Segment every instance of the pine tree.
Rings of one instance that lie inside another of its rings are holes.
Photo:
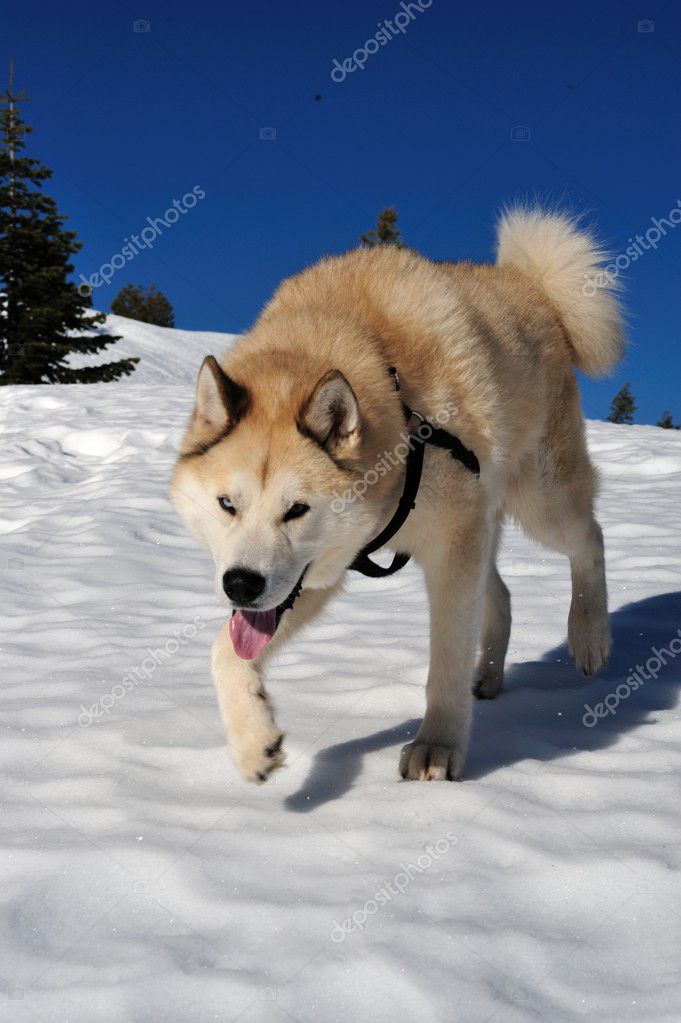
[[[681,426],[675,425],[673,422],[672,417],[669,411],[665,410],[662,415],[660,419],[657,423],[657,426],[664,429],[671,429],[680,430]]]
[[[111,303],[111,311],[116,314],[143,322],[164,327],[175,327],[174,312],[172,305],[165,295],[153,283],[146,289],[140,285],[129,284],[122,288]]]
[[[389,207],[382,210],[377,219],[377,225],[375,229],[370,229],[367,233],[360,236],[361,243],[369,247],[384,244],[389,244],[398,247],[404,247],[400,230],[396,225],[398,217],[397,212],[394,207]]]
[[[612,400],[610,414],[608,418],[609,422],[621,424],[633,424],[633,419],[636,408],[634,398],[631,392],[629,383],[626,383]]]
[[[26,94],[14,92],[12,69],[9,87],[0,97],[0,244],[0,384],[66,383],[108,381],[132,372],[138,359],[132,358],[81,369],[73,369],[66,363],[70,353],[95,354],[119,339],[97,329],[106,319],[104,314],[90,312],[90,297],[80,293],[76,285],[67,278],[74,270],[68,259],[81,248],[74,232],[63,229],[65,218],[58,213],[55,202],[41,191],[44,183],[53,173],[39,161],[21,154],[25,148],[24,138],[31,130],[20,117],[18,104],[27,100]]]

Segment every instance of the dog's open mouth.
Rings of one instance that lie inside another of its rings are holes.
[[[238,610],[234,611],[229,624],[229,630],[235,652],[243,659],[252,659],[258,656],[273,636],[278,624],[278,607],[267,611],[256,611]]]
[[[257,657],[274,636],[283,613],[292,607],[300,592],[308,565],[303,571],[297,582],[285,600],[274,608],[265,611],[235,610],[229,622],[229,633],[236,653],[240,658],[249,660]]]

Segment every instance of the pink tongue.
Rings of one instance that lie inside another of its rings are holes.
[[[252,659],[257,657],[271,639],[277,629],[277,617],[276,608],[266,611],[245,611],[237,610],[230,619],[229,630],[236,654],[243,659]]]

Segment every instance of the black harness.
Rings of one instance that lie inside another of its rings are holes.
[[[359,552],[349,568],[369,577],[378,578],[394,574],[406,565],[410,559],[410,554],[397,552],[389,566],[384,567],[371,560],[369,556],[387,543],[400,529],[415,506],[421,479],[426,443],[449,451],[452,458],[458,461],[477,477],[480,473],[480,465],[475,453],[466,448],[458,437],[439,427],[434,426],[402,402],[405,420],[408,425],[415,416],[419,421],[416,430],[410,430],[408,442],[409,450],[407,458],[403,491],[394,514],[382,531]],[[396,390],[400,390],[399,379],[395,368],[391,366],[389,371],[394,379]]]

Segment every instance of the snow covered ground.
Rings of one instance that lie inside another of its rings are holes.
[[[225,613],[214,601],[208,557],[187,537],[165,495],[200,356],[225,348],[230,338],[165,331],[115,319],[122,351],[146,357],[136,375],[118,385],[0,388],[3,563],[2,582],[2,762],[6,780],[0,842],[1,888],[0,1021],[11,1023],[207,1023],[211,1021],[463,1021],[469,1023],[594,1020],[675,1023],[681,1018],[681,726],[678,708],[681,655],[652,653],[681,635],[681,433],[590,423],[590,444],[603,476],[600,516],[605,530],[615,649],[610,667],[588,682],[569,665],[564,642],[569,596],[568,564],[508,529],[501,569],[513,592],[514,616],[506,691],[496,702],[478,705],[466,781],[461,784],[401,783],[396,768],[400,746],[413,735],[424,706],[427,636],[425,601],[418,573],[410,568],[386,582],[354,578],[325,618],[282,655],[270,683],[286,730],[289,767],[262,788],[243,784],[227,759],[208,670],[209,645]],[[626,683],[639,663],[649,678]],[[176,379],[162,371],[167,356]]]

